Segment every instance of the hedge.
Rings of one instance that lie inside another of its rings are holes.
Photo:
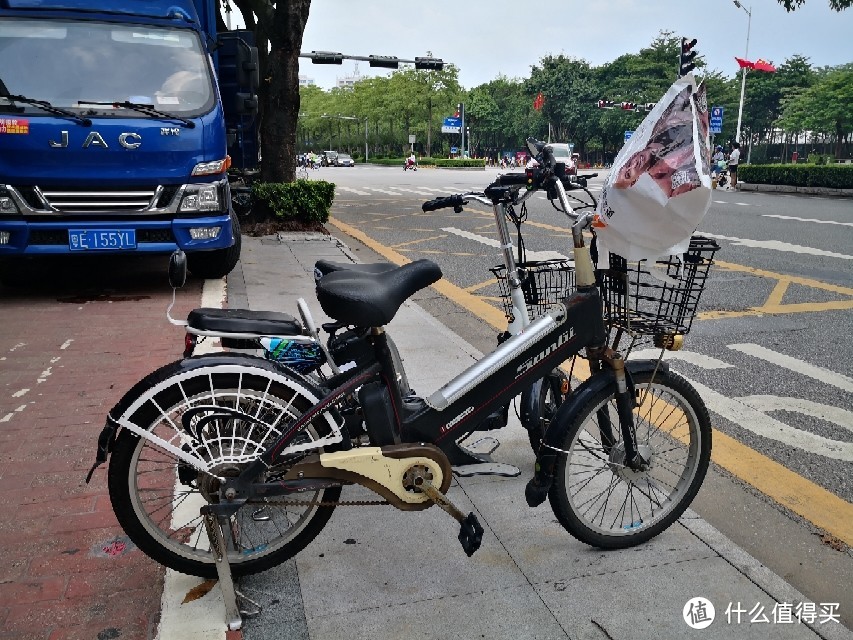
[[[316,180],[304,180],[300,179],[290,183],[256,183],[252,185],[252,195],[257,214],[270,216],[269,214],[288,220],[315,221],[322,223],[328,222],[330,210],[334,197],[335,183]]]
[[[742,165],[738,167],[738,180],[750,184],[761,184],[784,185],[799,187],[821,187],[841,189],[853,189],[853,165],[773,164],[775,165]]]

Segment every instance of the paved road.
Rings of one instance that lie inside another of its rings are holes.
[[[773,194],[718,191],[699,231],[715,237],[720,244],[719,263],[702,302],[704,312],[688,338],[686,350],[674,355],[672,365],[698,385],[714,414],[715,456],[719,472],[696,501],[699,512],[764,561],[774,560],[777,570],[817,589],[851,591],[844,586],[853,576],[848,550],[843,564],[833,562],[839,553],[816,539],[814,525],[834,533],[825,540],[843,550],[853,539],[853,416],[850,399],[853,388],[853,339],[853,279],[849,276],[853,249],[853,208],[848,200]],[[440,263],[446,278],[464,293],[497,305],[498,292],[488,268],[500,261],[491,211],[472,205],[459,215],[448,209],[424,215],[419,206],[427,198],[483,188],[498,171],[451,171],[423,169],[415,174],[390,168],[359,167],[323,170],[321,177],[337,182],[333,224],[363,245],[366,256],[406,260],[427,257]],[[568,254],[564,217],[536,196],[529,203],[524,233],[527,250]],[[482,351],[492,349],[495,331],[435,294],[418,302]],[[783,532],[789,548],[768,544],[767,531]],[[820,563],[802,562],[801,555],[822,557]],[[600,192],[601,178],[592,181],[592,193]]]

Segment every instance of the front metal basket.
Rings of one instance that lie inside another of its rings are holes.
[[[572,263],[565,259],[551,259],[553,260],[524,262],[517,265],[528,313],[531,319],[540,316],[551,306],[557,303],[575,290],[574,268]],[[510,289],[505,265],[499,265],[490,269],[495,276],[499,284],[504,312],[510,320],[512,313],[512,303]]]
[[[611,254],[609,268],[600,272],[606,319],[610,327],[621,329],[636,335],[662,335],[687,334],[691,327],[713,258],[719,246],[714,240],[700,236],[692,236],[687,253],[653,261],[644,260],[636,263],[628,263],[618,255]]]

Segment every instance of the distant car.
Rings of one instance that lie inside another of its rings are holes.
[[[577,175],[577,160],[578,154],[573,153],[573,149],[574,145],[570,143],[551,143],[550,146],[552,149],[556,162],[565,164],[566,168],[566,173],[570,175]]]
[[[355,163],[353,159],[349,154],[341,153],[337,155],[336,166],[347,167],[354,167]]]
[[[338,156],[338,152],[333,150],[325,150],[320,154],[321,162],[321,166],[336,166],[336,161]]]

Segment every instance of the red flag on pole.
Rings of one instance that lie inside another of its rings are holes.
[[[544,104],[544,97],[540,91],[534,100],[533,104],[534,110],[541,110]]]
[[[757,70],[767,72],[775,72],[776,68],[771,64],[762,59],[758,59],[754,64],[754,69]]]
[[[753,62],[735,57],[735,59],[738,63],[740,68],[745,68],[767,72],[774,72],[777,70],[774,66],[762,59],[758,59],[757,61]]]

